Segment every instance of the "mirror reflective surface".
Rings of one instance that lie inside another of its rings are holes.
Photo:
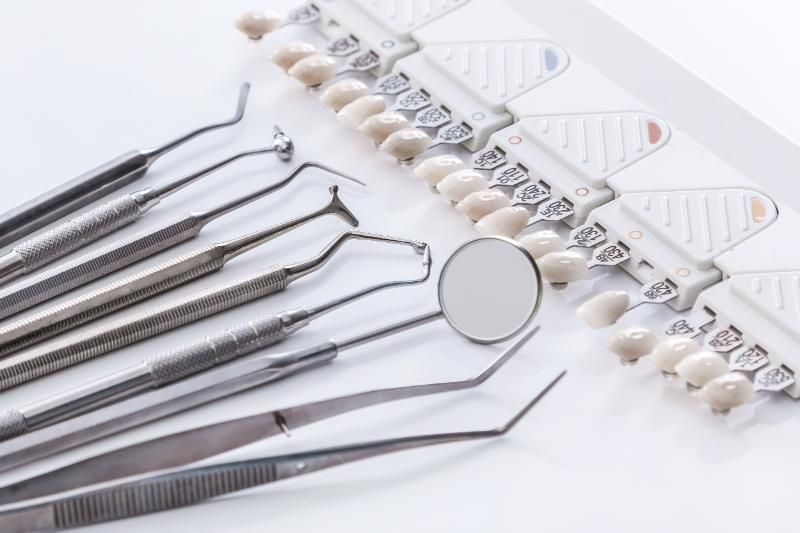
[[[538,311],[541,298],[541,277],[533,258],[520,246],[512,240],[500,237],[487,237],[470,241],[454,252],[443,267],[439,283],[439,301],[445,318],[456,331],[474,342],[485,343],[499,342],[513,336],[528,324]]]

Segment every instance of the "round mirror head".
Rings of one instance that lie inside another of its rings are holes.
[[[445,318],[456,331],[473,342],[488,344],[502,341],[516,334],[528,324],[535,315],[540,305],[542,289],[541,276],[535,262],[528,252],[514,241],[501,237],[484,237],[465,243],[451,255],[441,272],[438,289],[440,304]]]

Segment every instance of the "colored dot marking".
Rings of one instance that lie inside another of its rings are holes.
[[[589,194],[589,190],[586,188],[579,188],[575,190],[576,195],[581,196],[586,196]]]
[[[395,46],[395,42],[391,40],[386,40],[382,42],[382,47],[385,48],[391,48]]]
[[[628,235],[630,239],[637,240],[643,238],[643,234],[641,231],[637,230],[633,230]]]
[[[512,136],[508,138],[508,142],[513,145],[516,145],[521,143],[522,141],[521,137],[517,136]]]
[[[649,120],[646,124],[647,128],[649,144],[657,144],[662,137],[663,133],[661,127],[657,123]]]
[[[681,277],[688,277],[691,273],[689,269],[687,268],[679,268],[677,271],[677,275]]]
[[[759,198],[753,197],[751,200],[751,210],[752,218],[755,223],[761,223],[765,221],[767,217],[767,208],[765,204]]]
[[[482,120],[485,118],[485,114],[481,112],[476,112],[472,114],[472,119],[478,121]]]

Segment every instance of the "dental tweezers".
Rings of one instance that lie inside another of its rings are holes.
[[[320,163],[306,162],[297,166],[278,182],[207,210],[198,212],[189,212],[133,234],[125,238],[25,279],[0,290],[0,319],[5,318],[118,270],[124,267],[197,236],[208,223],[258,199],[284,188],[307,168],[317,168],[364,186],[363,182]]]
[[[338,186],[333,186],[328,189],[332,197],[326,206],[307,214],[225,242],[205,246],[97,289],[50,307],[4,326],[0,326],[0,357],[9,355],[40,342],[179,286],[222,269],[228,261],[260,245],[275,239],[313,220],[328,215],[334,215],[356,228],[360,222],[338,197]]]
[[[240,89],[236,111],[233,117],[226,121],[202,127],[186,134],[159,147],[145,150],[132,150],[115,158],[0,215],[0,246],[5,246],[60,218],[141,178],[155,161],[162,156],[187,142],[205,133],[237,124],[243,118],[250,88],[250,83],[244,83]]]
[[[149,187],[116,198],[79,216],[61,224],[50,230],[19,244],[0,257],[0,284],[23,275],[28,274],[64,256],[122,228],[134,222],[165,198],[195,182],[243,158],[274,153],[283,161],[290,160],[295,149],[291,138],[284,134],[276,125],[271,146],[250,150],[236,154],[196,172],[154,187]]]
[[[353,239],[397,242],[411,245],[420,253],[428,247],[422,243],[349,230],[332,241],[318,256],[289,266],[277,265],[196,293],[140,313],[66,337],[0,361],[0,390],[4,390],[99,356],[256,299],[281,291],[293,282],[320,269],[346,241]],[[168,382],[194,371],[201,356],[205,368],[239,356],[241,351],[273,343],[277,335],[284,335],[305,324],[306,318],[299,316],[291,319],[292,327],[286,331],[280,327],[287,318],[278,316],[262,321],[255,328],[252,324],[236,335],[227,334],[222,338],[207,343],[201,348],[194,348],[180,356],[170,357],[160,365],[154,362],[150,371],[158,381]]]
[[[21,502],[0,513],[0,524],[12,531],[31,530],[35,528],[60,529],[94,524],[193,505],[213,498],[269,483],[376,456],[433,445],[501,436],[510,430],[567,372],[562,371],[504,425],[490,430],[445,433],[396,438],[252,460],[185,468],[181,466],[302,426],[355,410],[392,401],[474,387],[487,379],[509,356],[509,350],[479,376],[470,380],[377,390],[298,406],[195,429],[127,447],[0,489],[0,500]],[[52,496],[26,503],[25,499],[43,494]]]

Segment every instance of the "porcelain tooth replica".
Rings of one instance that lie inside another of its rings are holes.
[[[629,294],[625,291],[613,290],[601,293],[588,300],[578,307],[576,314],[581,320],[594,329],[599,329],[615,324],[624,314],[630,304],[630,299]]]
[[[361,97],[346,105],[337,113],[338,119],[344,124],[354,129],[358,129],[360,125],[370,117],[386,110],[386,102],[383,97],[376,95],[367,95]]]
[[[389,135],[380,145],[380,149],[395,157],[398,161],[403,162],[411,161],[417,156],[425,152],[432,145],[432,139],[422,130],[415,128],[403,128]]]
[[[588,264],[586,258],[581,254],[574,252],[565,251],[563,252],[553,252],[545,255],[538,261],[542,276],[546,280],[552,284],[558,286],[562,286],[566,284],[584,279],[588,272]]]
[[[728,412],[731,409],[749,403],[755,397],[755,391],[752,382],[746,377],[739,373],[732,372],[717,377],[709,381],[702,387],[698,393],[698,397],[712,408],[714,412],[723,414]]]
[[[527,225],[530,216],[528,211],[523,207],[506,207],[489,214],[480,219],[475,225],[475,229],[481,234],[486,236],[497,235],[512,238],[520,233]]]
[[[336,82],[329,86],[325,90],[320,96],[320,100],[327,106],[338,112],[346,105],[361,97],[365,96],[369,94],[369,87],[359,80],[347,78]]]
[[[436,185],[438,192],[452,201],[457,203],[464,199],[469,193],[489,189],[489,182],[479,173],[471,169],[462,169],[447,175]]]
[[[475,222],[495,211],[511,206],[511,201],[502,191],[494,190],[483,190],[471,193],[457,204],[457,209],[469,217]]]
[[[281,24],[281,18],[279,14],[271,11],[252,11],[241,14],[234,22],[235,27],[249,38],[255,40],[261,39],[264,35],[273,31]]]
[[[650,356],[650,361],[666,375],[671,376],[676,374],[675,366],[686,357],[692,354],[700,351],[701,347],[694,340],[682,337],[671,337],[661,341],[654,349]]]
[[[549,230],[542,230],[526,235],[519,239],[520,244],[529,252],[534,259],[538,259],[549,253],[566,251],[566,245],[556,232]]]
[[[392,134],[403,129],[409,128],[409,123],[405,116],[399,113],[390,111],[376,114],[369,117],[357,128],[376,143],[381,144]]]
[[[317,53],[316,49],[312,44],[302,41],[293,41],[280,46],[273,51],[270,57],[271,61],[282,69],[287,72],[299,61]]]
[[[686,381],[689,388],[700,388],[713,379],[730,372],[727,362],[719,354],[706,351],[700,351],[693,354],[688,355],[675,365],[675,371],[680,377]]]
[[[288,71],[289,75],[293,77],[308,87],[316,87],[334,77],[338,70],[338,65],[334,59],[326,55],[318,54],[312,54],[296,62]]]
[[[658,341],[658,337],[650,330],[646,328],[638,326],[634,326],[623,329],[608,339],[607,344],[608,349],[617,355],[624,364],[632,364],[642,357],[648,355],[656,345]]]
[[[451,155],[441,155],[426,159],[414,169],[414,174],[427,182],[433,188],[448,175],[457,171],[463,170],[467,168],[459,157]]]

